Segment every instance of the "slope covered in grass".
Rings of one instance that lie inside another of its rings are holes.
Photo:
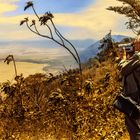
[[[123,115],[113,108],[112,104],[117,93],[120,89],[119,76],[119,72],[117,69],[117,64],[111,60],[107,60],[97,65],[83,70],[83,75],[82,77],[79,75],[77,70],[71,70],[62,74],[57,76],[49,75],[38,74],[32,75],[26,78],[20,76],[16,78],[16,82],[14,84],[6,83],[1,84],[1,93],[7,96],[0,104],[0,139],[14,139],[18,138],[23,139],[23,137],[27,139],[48,139],[52,138],[58,140],[63,138],[67,139],[86,140],[99,140],[103,139],[114,140],[118,139],[119,140],[126,131],[124,124],[124,119]],[[81,88],[81,80],[83,83]]]

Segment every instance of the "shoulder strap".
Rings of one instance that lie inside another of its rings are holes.
[[[136,83],[138,89],[140,90],[140,87],[139,82],[135,74],[135,72],[133,72],[133,76]]]
[[[138,102],[136,103],[140,104],[140,87],[139,82],[136,76],[134,71],[133,70],[133,75],[135,82],[137,86],[137,88],[139,91],[138,98]]]
[[[127,62],[127,63],[123,68],[122,66],[121,73],[122,75],[126,76],[134,72],[132,71],[136,69],[139,67],[140,67],[140,60],[129,60],[129,62]]]
[[[140,87],[139,82],[136,76],[134,71],[132,72],[133,76],[134,80],[135,80],[136,86],[139,92],[138,91],[137,99],[137,103],[140,104]],[[124,94],[128,91],[126,91],[127,87],[126,77],[127,79],[128,74],[127,76],[125,75],[124,74],[123,81],[123,89],[124,93],[123,91],[124,95],[126,95]],[[125,87],[126,87],[126,88],[125,89]]]

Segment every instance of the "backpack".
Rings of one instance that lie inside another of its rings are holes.
[[[118,110],[122,112],[129,117],[134,118],[136,118],[140,116],[140,53],[135,53],[131,59],[121,62],[120,67],[121,65],[121,72],[123,80],[123,89],[122,93],[117,96],[114,102],[114,107],[118,109]]]
[[[133,98],[133,97],[135,98],[139,98],[138,97],[139,94],[137,93],[138,94],[138,95],[135,95],[136,94],[135,92],[138,92],[140,88],[140,53],[135,53],[132,58],[125,63],[126,64],[122,66],[121,70],[121,74],[123,79],[122,84],[123,82],[123,87],[124,91],[123,91],[126,96],[129,96]],[[134,96],[138,96],[137,97],[134,97]]]

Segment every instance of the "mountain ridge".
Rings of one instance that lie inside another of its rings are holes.
[[[87,49],[83,50],[80,54],[81,62],[86,62],[88,59],[93,57],[96,56],[96,55],[98,52],[99,51],[98,48],[100,45],[100,40],[97,41],[93,44],[88,47]],[[119,42],[123,40],[125,38],[130,38],[132,37],[121,35],[112,35],[112,40],[115,42]]]

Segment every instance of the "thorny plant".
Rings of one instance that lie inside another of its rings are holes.
[[[4,61],[5,64],[6,62],[9,66],[10,62],[12,62],[13,61],[15,73],[15,77],[17,77],[17,72],[16,63],[13,55],[8,55]]]
[[[31,7],[33,11],[37,18],[37,20],[33,19],[31,22],[31,24],[29,24],[29,20],[28,17],[21,21],[20,24],[20,25],[24,25],[22,24],[26,23],[28,29],[32,32],[42,37],[49,39],[53,41],[59,45],[65,48],[73,57],[79,66],[80,73],[82,76],[82,70],[80,58],[78,53],[74,45],[61,34],[55,25],[54,21],[53,20],[54,17],[52,13],[50,12],[46,12],[43,16],[39,16],[34,7],[34,5],[32,1],[28,1],[30,2],[27,2],[25,7],[24,10],[24,11]],[[44,26],[47,27],[48,31],[49,31],[50,35],[46,35],[42,33],[39,31],[39,27],[37,27],[37,22],[40,23],[40,26]],[[72,50],[68,47],[67,46],[66,44],[69,44],[71,46]],[[58,36],[59,40],[55,39],[56,36],[57,38]],[[54,29],[54,33],[53,31]]]

